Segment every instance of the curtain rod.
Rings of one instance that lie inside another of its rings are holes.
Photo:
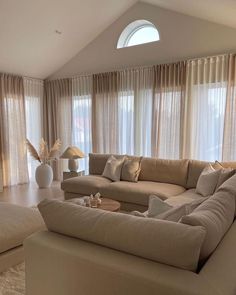
[[[153,66],[165,64],[165,63],[162,63],[153,65],[146,66],[139,66],[122,68],[109,70],[110,71],[88,73],[84,73],[67,77],[73,79],[78,78],[91,76],[96,74],[113,72],[117,71],[118,72],[128,70],[132,70],[145,69],[152,68]],[[228,53],[220,54],[207,56],[203,56],[194,58],[190,58],[185,60],[179,60],[171,62],[166,63],[167,64],[169,64],[181,62],[187,62],[196,60],[201,59],[207,59],[216,57],[227,56],[231,54],[235,54],[234,52],[230,52]],[[62,78],[57,78],[60,79],[64,79]],[[57,80],[55,79],[50,79],[53,80]]]

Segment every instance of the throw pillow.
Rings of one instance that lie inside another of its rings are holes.
[[[113,181],[120,181],[122,167],[125,159],[125,157],[117,158],[116,159],[113,155],[109,157],[106,163],[102,176],[107,178]]]
[[[137,182],[141,169],[141,157],[137,157],[139,158],[126,158],[123,165],[121,175],[121,180],[123,180],[131,182]]]
[[[216,188],[219,178],[220,172],[221,174],[221,169],[216,170],[211,164],[208,164],[204,169],[199,177],[196,188],[196,192],[200,194],[205,197],[213,194]]]
[[[178,222],[180,221],[182,217],[194,211],[201,203],[207,199],[208,198],[201,198],[201,199],[191,202],[191,203],[179,205],[174,207],[163,213],[162,213],[155,217],[155,218],[169,221]]]
[[[235,174],[235,169],[231,168],[224,168],[218,161],[214,162],[219,166],[221,167],[221,171],[218,181],[216,188],[217,189],[227,180]]]
[[[160,214],[169,210],[174,207],[166,203],[158,197],[154,195],[150,195],[149,198],[149,205],[147,215],[147,217],[151,217],[154,218]]]

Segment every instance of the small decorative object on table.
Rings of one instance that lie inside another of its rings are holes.
[[[69,159],[68,164],[68,168],[70,172],[77,172],[79,166],[78,163],[77,159],[82,158],[84,158],[84,154],[80,149],[75,146],[69,146],[63,153],[60,157],[60,158],[65,159]]]
[[[49,164],[51,160],[56,160],[58,157],[59,151],[61,144],[61,140],[57,139],[51,149],[49,151],[46,141],[42,138],[40,142],[39,152],[37,152],[37,151],[30,141],[27,138],[26,143],[27,147],[30,154],[33,158],[41,163],[37,168],[35,174],[35,178],[39,188],[43,188],[50,187],[51,184],[53,179],[53,172],[51,167]]]

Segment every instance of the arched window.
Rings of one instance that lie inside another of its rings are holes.
[[[120,36],[117,44],[117,48],[120,48],[132,46],[148,43],[153,42],[160,40],[159,33],[156,27],[150,22],[146,20],[136,20],[128,25],[123,31]]]

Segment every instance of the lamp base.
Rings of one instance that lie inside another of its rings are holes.
[[[77,172],[79,165],[78,166],[78,161],[75,159],[69,159],[68,162],[68,168],[70,172]]]

